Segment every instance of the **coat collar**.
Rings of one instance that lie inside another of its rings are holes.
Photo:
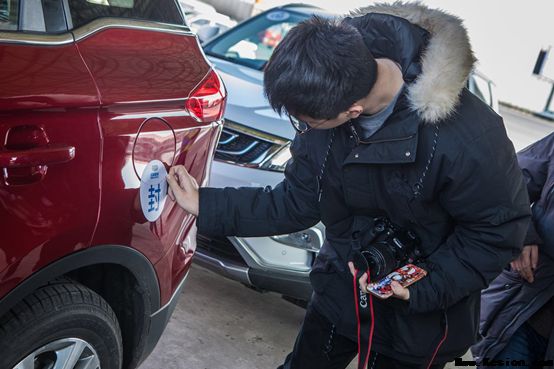
[[[381,129],[371,136],[365,143],[361,143],[354,148],[344,161],[343,165],[352,164],[394,164],[413,163],[416,159],[419,129],[421,121],[417,115],[410,112],[409,99],[406,92],[399,97],[393,113],[387,120]],[[344,127],[350,130],[350,127]]]
[[[436,124],[449,118],[454,112],[459,102],[461,93],[475,62],[468,35],[461,19],[440,10],[432,9],[418,2],[407,2],[397,1],[391,4],[381,3],[358,9],[350,14],[353,18],[347,18],[363,32],[375,33],[370,35],[369,48],[375,54],[381,52],[402,64],[404,74],[409,81],[413,75],[417,73],[417,79],[407,87],[411,109],[415,110],[425,123]],[[423,28],[429,35],[425,45],[418,45],[423,37],[419,34]]]

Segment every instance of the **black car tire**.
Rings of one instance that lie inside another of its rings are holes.
[[[60,341],[65,344],[66,340],[79,342],[83,341],[88,345],[83,355],[92,352],[96,355],[101,369],[120,369],[122,364],[122,344],[120,328],[115,314],[106,301],[96,293],[82,285],[66,280],[49,284],[39,289],[19,303],[0,319],[0,368],[12,368],[30,355],[42,351],[39,349]],[[41,354],[37,360],[45,363],[36,365],[39,369],[52,367],[48,360],[57,360],[55,352]],[[89,350],[90,346],[94,351]]]

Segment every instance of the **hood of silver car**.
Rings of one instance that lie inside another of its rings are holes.
[[[263,72],[213,57],[209,56],[209,60],[213,63],[215,67],[225,84],[228,93],[228,97],[225,118],[236,123],[261,131],[290,140],[294,138],[295,132],[287,117],[280,117],[277,113],[273,111],[263,93]]]

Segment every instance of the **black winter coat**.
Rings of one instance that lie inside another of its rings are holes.
[[[516,272],[506,269],[491,284],[482,294],[480,333],[483,338],[472,348],[473,356],[479,364],[484,358],[493,359],[502,351],[517,329],[554,296],[554,133],[553,133],[518,153],[519,164],[523,171],[530,199],[533,204],[532,211],[533,215],[524,244],[528,245],[535,244],[539,245],[539,262],[533,283],[528,283]],[[554,359],[554,332],[551,333],[549,348],[544,358]]]
[[[347,267],[353,216],[387,215],[395,224],[415,230],[421,239],[428,276],[410,287],[410,303],[396,299],[374,300],[376,320],[373,350],[409,362],[424,363],[430,359],[448,324],[448,335],[437,356],[435,362],[445,362],[464,354],[477,337],[480,293],[520,249],[530,218],[529,201],[512,144],[507,137],[501,117],[463,87],[472,66],[473,59],[465,31],[456,19],[416,4],[396,5],[360,10],[365,14],[343,20],[358,28],[374,56],[392,59],[401,65],[407,87],[384,126],[365,144],[357,143],[348,123],[331,130],[313,130],[303,135],[297,135],[291,147],[292,157],[285,170],[285,179],[274,188],[204,188],[200,189],[199,233],[211,235],[265,236],[299,231],[314,225],[321,220],[326,227],[326,240],[311,271],[314,307],[334,323],[339,333],[356,340],[356,324],[351,276]],[[318,178],[332,134],[333,141],[322,182],[322,197],[318,202]],[[460,33],[464,36],[450,44],[446,38]],[[428,26],[427,31],[407,20]]]

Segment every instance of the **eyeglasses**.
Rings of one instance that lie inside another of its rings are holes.
[[[311,129],[313,129],[306,122],[295,117],[294,116],[287,113],[287,115],[294,129],[300,134],[301,134],[305,133]]]
[[[330,120],[331,119],[326,119],[316,124],[311,125],[309,124],[305,121],[299,119],[292,115],[287,113],[287,115],[293,127],[299,134],[303,134],[309,131],[322,125],[326,122]]]

